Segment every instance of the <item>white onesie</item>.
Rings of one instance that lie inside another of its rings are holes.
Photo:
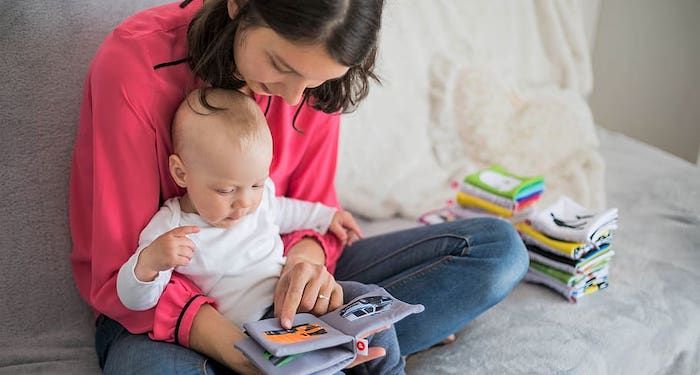
[[[141,233],[137,251],[120,269],[117,280],[117,290],[121,301],[128,308],[134,310],[146,310],[155,306],[169,281],[173,269],[162,271],[152,282],[142,282],[136,278],[134,271],[140,252],[162,234],[180,226],[195,225],[200,228],[199,233],[187,235],[195,243],[196,247],[190,263],[174,270],[191,279],[203,292],[217,301],[218,311],[240,327],[246,322],[260,319],[268,307],[272,305],[274,289],[286,259],[283,255],[283,245],[280,234],[305,229],[313,229],[322,234],[327,231],[336,209],[315,203],[275,196],[273,182],[268,178],[265,183],[262,199],[259,207],[230,228],[224,229],[210,226],[197,214],[181,212],[179,198],[172,198],[164,204]]]

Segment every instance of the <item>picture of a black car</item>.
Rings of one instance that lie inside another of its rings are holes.
[[[393,301],[391,298],[383,296],[368,296],[360,299],[347,306],[340,311],[340,315],[350,321],[353,321],[365,317],[377,314],[387,309]]]

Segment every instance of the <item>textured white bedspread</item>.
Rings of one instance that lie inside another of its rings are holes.
[[[583,299],[576,305],[568,303],[558,295],[539,285],[522,284],[503,302],[477,319],[457,334],[457,343],[409,357],[408,372],[412,374],[436,373],[443,374],[485,373],[492,374],[559,373],[584,374],[700,374],[700,262],[700,168],[649,146],[619,134],[601,130],[602,150],[607,163],[606,182],[608,205],[620,209],[620,228],[613,243],[616,255],[611,266],[611,281],[608,289]],[[412,221],[397,219],[363,224],[368,235],[415,225]]]

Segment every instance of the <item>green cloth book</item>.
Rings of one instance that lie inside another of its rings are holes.
[[[544,190],[544,178],[541,176],[535,176],[529,177],[516,175],[508,172],[505,168],[495,165],[488,168],[469,175],[465,177],[464,182],[489,192],[515,201],[526,196],[531,195],[535,192]]]
[[[609,260],[604,261],[588,270],[586,274],[573,274],[560,270],[539,262],[532,260],[530,262],[530,268],[548,276],[556,280],[569,287],[573,287],[590,278],[593,273],[600,271],[604,268],[609,265]]]
[[[588,277],[588,275],[576,274],[570,274],[564,271],[552,268],[544,264],[539,263],[531,260],[530,263],[530,267],[557,280],[563,284],[570,287],[576,285],[584,279]]]

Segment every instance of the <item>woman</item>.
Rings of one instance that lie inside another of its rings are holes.
[[[96,349],[105,373],[160,373],[234,370],[243,374],[254,370],[232,344],[245,335],[216,311],[216,304],[184,277],[174,274],[155,309],[143,312],[130,311],[119,303],[115,284],[118,268],[132,254],[139,233],[164,200],[183,193],[168,176],[167,157],[171,153],[170,124],[177,105],[190,90],[204,84],[240,90],[253,96],[266,114],[275,145],[271,175],[278,192],[286,196],[338,206],[333,184],[337,153],[339,113],[349,111],[366,96],[373,68],[383,0],[296,1],[272,0],[189,0],[144,11],[126,20],[108,36],[94,58],[86,79],[79,131],[76,140],[71,181],[70,206],[74,275],[81,294],[97,313]],[[410,230],[361,240],[344,250],[335,237],[300,231],[284,237],[287,261],[275,291],[275,313],[286,326],[296,311],[322,314],[341,305],[342,291],[335,279],[379,284],[401,300],[425,305],[426,310],[395,325],[403,355],[431,347],[504,298],[525,273],[528,259],[521,241],[510,225],[497,219],[478,219]],[[368,356],[360,358],[353,364],[363,366],[384,353],[382,348],[372,348]]]

